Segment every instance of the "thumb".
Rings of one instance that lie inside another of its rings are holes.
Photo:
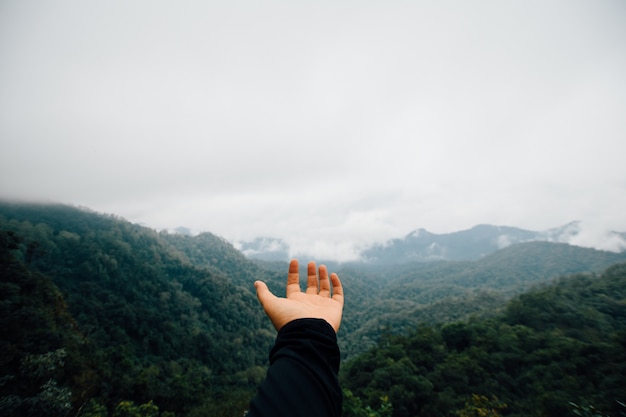
[[[262,306],[264,306],[272,299],[276,297],[271,293],[271,292],[265,283],[261,281],[255,281],[254,285],[256,289],[257,295],[257,297]]]

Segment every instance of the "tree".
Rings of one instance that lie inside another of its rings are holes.
[[[121,401],[116,407],[113,414],[113,417],[158,417],[159,413],[158,408],[152,401],[138,406],[132,401]]]
[[[374,409],[369,406],[365,406],[359,397],[355,396],[350,390],[344,388],[343,393],[344,400],[343,403],[342,417],[391,417],[393,412],[393,407],[387,396],[380,397],[380,405],[378,409]]]
[[[464,408],[456,413],[461,417],[501,417],[500,411],[506,409],[508,405],[498,400],[494,395],[490,399],[485,396],[474,394],[472,394],[470,398],[466,403]]]

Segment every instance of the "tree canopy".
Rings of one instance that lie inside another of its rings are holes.
[[[117,217],[68,206],[0,203],[0,384],[0,414],[8,416],[38,415],[71,416],[241,416],[266,370],[268,353],[276,334],[254,295],[253,280],[263,279],[277,295],[284,291],[287,263],[251,262],[225,240],[209,233],[193,236],[154,231]],[[626,302],[625,297],[626,255],[550,243],[514,245],[477,261],[389,265],[328,265],[339,274],[346,290],[346,305],[339,339],[344,359],[341,374],[347,416],[459,416],[484,415],[539,416],[584,415],[592,410],[616,417],[623,411],[626,364]]]

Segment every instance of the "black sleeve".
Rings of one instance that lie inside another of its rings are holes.
[[[286,324],[278,333],[276,341],[270,353],[270,365],[266,378],[260,386],[257,394],[250,404],[248,417],[306,417],[310,416],[321,417],[341,416],[342,396],[338,381],[340,355],[335,330],[323,319],[299,319]]]

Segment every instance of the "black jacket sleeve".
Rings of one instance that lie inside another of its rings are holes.
[[[341,416],[342,396],[338,381],[340,354],[334,329],[323,319],[297,319],[282,327],[277,336],[276,342],[270,353],[270,365],[266,378],[260,386],[257,394],[250,404],[248,417],[306,417],[310,416],[321,417]]]

